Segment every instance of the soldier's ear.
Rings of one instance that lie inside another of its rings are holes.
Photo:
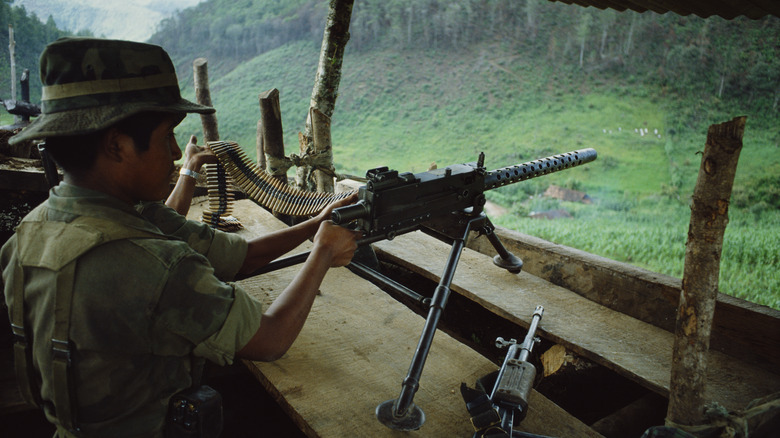
[[[100,149],[109,159],[118,163],[123,162],[127,154],[134,151],[134,146],[132,138],[113,127],[106,130],[103,134],[100,140]]]

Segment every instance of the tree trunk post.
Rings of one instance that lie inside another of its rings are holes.
[[[340,82],[344,51],[349,38],[349,27],[354,0],[331,0],[323,38],[318,66],[311,99],[310,107],[318,110],[329,118],[332,118]],[[306,126],[300,145],[302,154],[312,151],[313,135],[312,130],[311,111],[307,117]],[[311,169],[298,172],[298,185],[303,188],[312,189],[309,179]],[[314,171],[315,175],[321,171]],[[302,176],[308,180],[301,180]],[[321,191],[320,187],[315,188]]]
[[[20,79],[21,95],[21,101],[26,104],[30,104],[30,100],[29,79],[30,73],[29,69],[23,69],[23,71]],[[21,114],[21,121],[26,124],[30,121],[30,114]]]
[[[212,102],[210,96],[207,61],[205,58],[197,58],[193,63],[194,82],[196,102],[202,105],[212,106]],[[204,142],[219,141],[218,125],[216,116],[213,112],[212,114],[200,114],[204,135]]]
[[[256,148],[257,164],[260,169],[266,169],[266,161],[262,136],[262,130],[263,125],[261,120],[258,120],[256,127]]]
[[[274,88],[259,95],[259,103],[261,115],[260,124],[260,137],[259,141],[262,146],[265,165],[263,168],[266,172],[278,179],[285,184],[287,184],[287,171],[289,167],[286,163],[283,136],[283,129],[280,105],[280,97],[279,90]]]
[[[9,37],[9,55],[10,63],[11,85],[11,95],[10,100],[16,100],[17,93],[16,90],[16,73],[15,50],[15,42],[13,25],[9,23],[8,27]],[[20,119],[19,116],[15,116],[14,119],[15,123],[18,123]]]
[[[744,115],[722,124],[710,126],[692,199],[691,218],[686,246],[683,281],[678,307],[671,373],[669,405],[665,424],[683,428],[704,423],[704,394],[706,386],[707,362],[711,330],[718,290],[719,269],[724,232],[728,221],[728,208],[746,121]]]
[[[10,63],[11,85],[11,94],[10,99],[15,101],[16,97],[16,74],[15,51],[15,44],[13,24],[8,24],[9,40],[9,55]]]
[[[231,178],[220,163],[203,165],[209,185],[208,196],[209,205],[208,212],[204,211],[202,219],[212,227],[226,231],[234,230],[243,226],[233,217],[228,221],[222,218],[229,216],[232,210],[232,195],[234,191]],[[206,58],[198,58],[193,61],[194,82],[196,102],[202,105],[213,106],[210,95],[207,62]],[[204,137],[203,142],[219,141],[218,124],[216,114],[200,114]],[[211,186],[216,183],[219,185],[218,190],[212,191]],[[224,181],[224,187],[217,182]]]
[[[309,117],[311,121],[313,142],[313,152],[323,167],[328,166],[333,169],[331,134],[330,128],[331,124],[330,118],[315,108],[311,108]],[[324,192],[333,193],[335,188],[334,181],[334,177],[332,172],[326,172],[322,170],[316,170],[313,175],[316,183],[317,191]]]

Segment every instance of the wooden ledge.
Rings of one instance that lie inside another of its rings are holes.
[[[461,381],[473,386],[476,379],[498,368],[492,362],[440,331],[436,334],[414,401],[426,413],[426,422],[419,431],[403,433],[385,428],[375,417],[374,410],[379,403],[398,396],[425,321],[370,283],[354,275],[344,267],[329,270],[303,330],[289,352],[281,359],[271,363],[245,362],[250,370],[301,429],[310,437],[368,436],[377,437],[417,436],[424,437],[472,437],[473,431],[459,388]],[[531,410],[519,427],[529,432],[557,436],[596,437],[600,435],[533,390],[530,399]],[[299,267],[291,267],[238,282],[250,294],[268,304],[289,284]],[[285,226],[249,200],[235,202],[234,216],[240,219],[245,228],[240,234],[254,236]],[[190,210],[190,218],[199,218],[202,205]],[[306,242],[299,250],[304,250],[310,246]]]
[[[673,333],[681,285],[680,279],[650,271],[501,227],[497,227],[495,232],[506,248],[524,261],[524,271],[569,290],[597,303]],[[780,367],[780,311],[726,295],[718,294],[710,348],[753,363],[766,370],[776,372]],[[470,239],[467,247],[492,257],[496,252],[485,237]]]

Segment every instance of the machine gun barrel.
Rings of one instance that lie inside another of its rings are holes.
[[[487,172],[485,179],[485,190],[489,190],[506,185],[522,181],[577,166],[593,161],[597,158],[597,152],[593,148],[588,148],[555,155],[516,165],[506,167]]]

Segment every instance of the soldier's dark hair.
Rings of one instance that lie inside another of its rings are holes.
[[[81,135],[51,137],[47,138],[45,147],[53,159],[64,171],[76,174],[82,173],[91,169],[95,162],[99,143],[102,136],[107,130],[114,128],[133,139],[136,148],[140,153],[148,150],[152,133],[159,125],[162,120],[169,114],[156,112],[142,112],[128,117],[118,122],[105,130]]]

